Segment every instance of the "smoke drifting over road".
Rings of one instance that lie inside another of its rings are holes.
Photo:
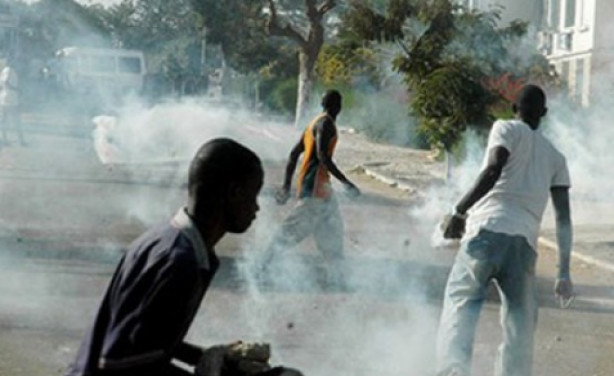
[[[120,109],[113,117],[95,117],[94,143],[100,160],[112,168],[128,171],[131,177],[143,176],[140,169],[177,162],[177,169],[183,171],[194,150],[208,139],[221,136],[234,138],[253,149],[261,156],[272,175],[266,177],[257,220],[247,236],[229,240],[230,249],[222,243],[218,248],[220,255],[238,259],[237,277],[241,282],[238,303],[224,303],[224,294],[213,292],[211,298],[205,298],[203,324],[196,323],[192,336],[197,343],[209,344],[213,341],[230,341],[240,339],[271,342],[276,361],[296,365],[310,375],[326,375],[337,369],[363,370],[365,375],[376,371],[389,370],[394,374],[429,369],[432,362],[433,334],[437,320],[437,307],[429,303],[434,297],[423,284],[428,279],[424,276],[433,266],[419,263],[426,257],[415,254],[429,252],[428,244],[422,243],[414,229],[406,230],[410,218],[403,207],[395,208],[401,219],[393,224],[370,217],[368,206],[355,208],[348,214],[349,201],[338,191],[346,222],[346,233],[356,233],[355,225],[369,229],[372,233],[370,241],[360,239],[352,243],[346,234],[347,283],[345,287],[325,285],[322,274],[328,263],[318,255],[312,242],[307,240],[297,247],[285,250],[282,261],[265,280],[273,282],[273,286],[254,275],[272,235],[294,203],[290,201],[284,208],[276,205],[269,192],[280,184],[287,155],[301,133],[290,126],[258,120],[258,115],[238,108],[229,108],[206,99],[195,98],[161,104],[149,108],[133,104]],[[219,317],[215,317],[218,303],[237,305],[236,316],[225,322]],[[141,203],[138,208],[132,209],[128,203],[125,209],[137,213],[146,224],[154,219]],[[403,254],[409,236],[413,255],[406,255],[395,261],[389,254]],[[167,176],[180,184],[186,177],[180,172],[175,176]],[[211,321],[218,322],[222,328],[214,332],[210,326]],[[326,353],[320,353],[321,343],[326,343]],[[341,113],[341,126],[346,117]],[[226,327],[233,325],[238,325],[235,330]],[[353,368],[352,363],[364,363]],[[340,145],[345,141],[341,133]],[[397,128],[401,124],[388,124]]]
[[[115,250],[126,246],[135,231],[167,219],[182,202],[187,166],[197,147],[213,137],[232,137],[257,152],[266,163],[268,175],[257,220],[246,237],[232,238],[218,247],[222,256],[235,262],[237,267],[218,284],[223,288],[213,289],[203,303],[203,313],[189,335],[197,343],[205,345],[239,339],[271,342],[275,361],[295,366],[312,376],[351,372],[355,375],[418,375],[433,370],[434,335],[438,321],[440,292],[447,270],[433,248],[444,244],[436,225],[474,181],[482,164],[484,145],[480,137],[468,132],[465,140],[466,158],[454,168],[452,178],[417,193],[421,203],[410,208],[388,203],[379,207],[364,197],[352,203],[339,195],[346,226],[346,250],[348,274],[347,287],[323,285],[321,271],[327,262],[318,257],[310,240],[284,254],[288,259],[272,278],[280,287],[271,286],[254,276],[264,250],[293,201],[283,208],[277,206],[269,193],[280,184],[286,158],[301,130],[268,119],[228,100],[196,97],[164,101],[150,107],[137,99],[130,99],[111,113],[101,113],[83,122],[80,129],[93,129],[92,139],[82,139],[77,143],[64,144],[57,138],[34,138],[29,148],[39,151],[40,165],[63,167],[45,170],[44,180],[58,183],[27,188],[35,190],[36,221],[22,219],[24,226],[37,221],[65,233],[47,233],[41,248],[57,245],[49,240],[64,237],[76,242],[87,227],[97,242]],[[553,101],[543,130],[568,157],[573,183],[572,196],[597,203],[610,202],[614,179],[609,172],[614,163],[611,147],[614,131],[609,124],[613,106],[599,105],[584,112]],[[379,96],[358,112],[342,112],[338,123],[358,129],[372,128],[377,121],[385,123],[383,139],[394,139],[401,144],[410,143],[415,135],[408,125],[405,103],[391,104]],[[61,283],[61,290],[81,292],[78,279],[61,280],[50,274],[36,280],[36,286],[22,287],[27,277],[17,276],[8,284],[13,291],[2,307],[14,306],[16,318],[22,313],[15,301],[41,312],[62,308],[46,299],[31,303],[29,296],[51,292]],[[23,194],[18,185],[1,185],[0,190],[6,201],[18,201]],[[36,169],[19,161],[17,152],[14,162],[20,166],[8,177],[15,180]],[[68,317],[83,327],[89,323],[89,315],[72,312]],[[85,302],[79,301],[79,313],[93,310],[98,301],[89,297]],[[35,325],[42,326],[68,320],[60,315]],[[2,208],[7,217],[18,218],[21,206],[12,211]],[[83,183],[77,188],[56,188],[69,181]],[[40,125],[32,128],[42,134],[54,132]],[[583,218],[595,218],[594,212],[579,211]],[[53,203],[55,195],[63,195],[62,205]],[[18,226],[16,222],[0,224],[12,230]],[[400,212],[399,216],[383,216],[383,212]],[[82,332],[70,338],[74,347]]]

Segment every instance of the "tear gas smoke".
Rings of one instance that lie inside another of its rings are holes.
[[[189,336],[196,342],[207,345],[241,339],[272,343],[274,361],[298,367],[309,375],[328,375],[333,373],[415,375],[433,370],[435,332],[438,320],[440,290],[433,294],[432,279],[421,279],[425,273],[445,277],[445,268],[434,270],[433,247],[443,244],[436,225],[473,182],[482,164],[484,149],[483,141],[468,131],[466,141],[466,159],[454,169],[454,175],[446,184],[434,185],[420,194],[423,203],[411,208],[390,207],[404,213],[387,222],[373,215],[368,206],[349,207],[340,199],[347,232],[350,226],[361,226],[362,236],[357,244],[347,242],[345,251],[350,271],[347,290],[323,288],[317,271],[323,262],[314,255],[314,245],[309,241],[285,252],[290,259],[274,277],[285,285],[283,289],[265,288],[253,273],[268,242],[292,204],[280,209],[266,193],[262,195],[260,213],[249,234],[222,244],[218,251],[239,260],[236,278],[242,281],[240,290],[211,289],[203,304],[203,309]],[[72,217],[78,218],[77,211],[87,211],[93,219],[82,227],[98,229],[97,236],[103,239],[123,225],[142,228],[167,219],[182,202],[187,164],[198,146],[210,138],[222,136],[234,138],[256,151],[278,175],[274,179],[267,177],[267,187],[280,185],[283,165],[291,148],[298,138],[299,130],[267,120],[241,107],[200,98],[169,101],[149,108],[136,100],[127,103],[114,114],[102,114],[94,119],[92,147],[99,162],[138,187],[106,196],[84,197],[84,191],[52,193],[72,196],[75,208],[45,203],[36,209],[50,217],[46,223],[67,221]],[[607,173],[614,160],[607,141],[612,139],[607,121],[613,108],[604,106],[594,110],[592,117],[570,124],[567,111],[553,103],[545,131],[567,156],[574,184],[574,197],[589,198],[595,202],[608,201],[612,180]],[[387,118],[369,117],[342,112],[338,124],[364,130],[378,120],[384,122],[392,138],[408,137],[406,117],[400,115],[403,105],[391,111],[384,97],[372,101],[367,114],[386,114]],[[46,317],[46,323],[77,321],[84,327],[99,298],[88,296],[71,302],[77,309],[65,317]],[[12,307],[16,318],[32,305],[39,312],[55,311],[56,304],[44,299],[33,303],[27,298],[9,298],[2,294],[2,307]],[[32,290],[44,293],[55,291],[59,277],[47,274],[36,280],[36,285],[21,290],[18,281],[32,279],[23,275],[14,278],[11,286],[31,297]],[[89,161],[85,170],[89,184],[105,184],[104,168]],[[82,293],[82,279],[67,278],[60,287],[72,293]],[[80,150],[65,154],[71,158],[93,158],[94,154]],[[70,346],[76,346],[84,328],[70,328],[77,333],[71,337]],[[106,284],[106,276],[91,277],[87,268],[88,283]],[[119,218],[118,224],[96,221],[102,218]],[[48,150],[66,148],[50,140]],[[129,239],[112,239],[109,243],[124,245]],[[395,253],[400,256],[395,260],[387,256]],[[57,177],[66,178],[55,171],[49,171]],[[403,246],[409,236],[411,247]],[[21,310],[16,300],[28,307]],[[316,103],[310,114],[319,110]],[[50,201],[44,191],[38,193]],[[359,257],[353,254],[359,248]]]

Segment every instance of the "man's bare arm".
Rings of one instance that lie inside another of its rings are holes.
[[[283,189],[289,191],[291,187],[292,178],[294,174],[299,157],[303,153],[304,149],[303,141],[302,136],[297,143],[293,148],[290,153],[286,167],[285,176],[283,185]]]
[[[286,203],[290,196],[290,191],[292,180],[297,163],[300,156],[304,151],[304,147],[302,137],[301,138],[291,151],[287,162],[284,180],[282,187],[275,192],[275,199],[278,204],[282,205]]]
[[[444,238],[449,239],[460,239],[464,235],[465,227],[466,212],[478,201],[483,197],[493,188],[500,176],[509,156],[508,150],[501,146],[491,149],[489,153],[487,166],[481,172],[473,186],[463,197],[454,209],[454,214],[446,216],[441,226]]]
[[[570,279],[570,259],[572,246],[573,236],[572,222],[571,219],[568,187],[553,187],[551,190],[551,197],[555,212],[556,224],[556,235],[558,250],[558,278],[563,279]]]
[[[464,195],[455,208],[457,213],[464,214],[478,201],[483,197],[492,189],[499,178],[506,163],[509,157],[509,151],[503,147],[498,146],[489,151],[489,153],[487,166],[481,172],[472,188]]]
[[[331,120],[326,119],[315,127],[316,136],[316,143],[318,160],[326,167],[331,174],[348,188],[358,190],[354,184],[340,171],[328,153],[330,143],[335,133],[334,126]]]
[[[181,342],[178,346],[173,355],[173,357],[187,364],[192,365],[196,365],[200,359],[203,354],[204,349],[200,347],[187,342]]]
[[[551,195],[556,217],[556,234],[558,250],[558,275],[554,287],[554,292],[555,298],[558,298],[562,308],[568,307],[574,297],[573,286],[570,274],[570,260],[573,237],[572,223],[571,220],[568,187],[551,187]]]

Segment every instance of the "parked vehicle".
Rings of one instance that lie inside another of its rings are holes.
[[[147,71],[143,52],[136,50],[74,47],[67,47],[57,51],[54,59],[49,64],[49,70],[55,75],[60,87],[68,92],[86,95],[92,95],[104,100],[116,100],[130,93],[138,93],[142,91]]]

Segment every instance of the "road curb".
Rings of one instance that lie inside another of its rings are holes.
[[[614,264],[582,253],[576,250],[572,250],[571,256],[576,259],[581,261],[609,271],[614,271]],[[553,241],[544,237],[538,237],[538,243],[543,246],[556,251],[558,247],[555,241]]]
[[[363,170],[366,175],[371,177],[386,184],[391,187],[400,189],[407,192],[413,192],[415,189],[411,186],[407,184],[402,183],[398,181],[393,178],[388,177],[380,173],[375,171],[368,168],[363,165],[360,165],[359,168]]]

